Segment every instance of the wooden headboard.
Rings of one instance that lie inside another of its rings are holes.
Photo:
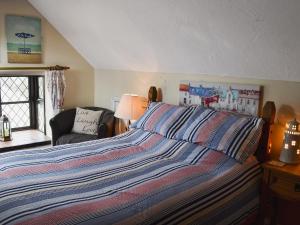
[[[261,138],[259,144],[258,148],[255,154],[257,158],[260,162],[264,162],[270,159],[270,152],[271,148],[270,143],[270,137],[272,132],[271,128],[274,123],[275,118],[276,110],[274,102],[270,101],[267,101],[264,106],[262,112],[261,118],[263,119],[265,123],[264,124]]]

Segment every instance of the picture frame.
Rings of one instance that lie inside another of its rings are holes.
[[[7,53],[8,63],[24,63],[37,64],[42,63],[41,28],[41,20],[40,18],[24,16],[6,15],[5,18],[5,24],[7,43]]]
[[[258,85],[238,84],[218,83],[213,83],[198,81],[180,81],[179,90],[179,105],[200,105],[218,110],[229,111],[244,114],[257,116],[259,114],[259,110],[261,95],[261,87]]]

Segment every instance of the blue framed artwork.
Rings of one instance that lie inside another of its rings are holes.
[[[259,112],[260,101],[261,97],[261,88],[259,85],[237,84],[217,83],[213,83],[198,81],[180,81],[179,92],[179,105],[201,105],[207,107],[213,108],[217,110],[223,110],[228,111],[257,116]]]
[[[21,16],[6,15],[5,20],[6,29],[7,45],[8,59],[8,63],[42,63],[41,33],[41,19],[38,18]]]

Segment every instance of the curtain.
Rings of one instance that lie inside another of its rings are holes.
[[[47,89],[50,95],[52,107],[54,112],[54,114],[56,114],[62,111],[62,109],[64,102],[64,97],[66,85],[65,81],[64,70],[49,70],[51,71],[46,71],[46,83]]]

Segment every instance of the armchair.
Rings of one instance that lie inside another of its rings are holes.
[[[114,135],[114,131],[115,121],[114,112],[108,109],[103,108],[99,107],[83,107],[84,109],[93,110],[97,111],[102,110],[103,112],[99,118],[98,135],[94,135],[74,133],[71,132],[73,127],[74,122],[76,113],[76,108],[69,109],[61,112],[55,116],[49,121],[52,132],[52,146],[64,144],[75,143],[103,138],[110,137]]]

